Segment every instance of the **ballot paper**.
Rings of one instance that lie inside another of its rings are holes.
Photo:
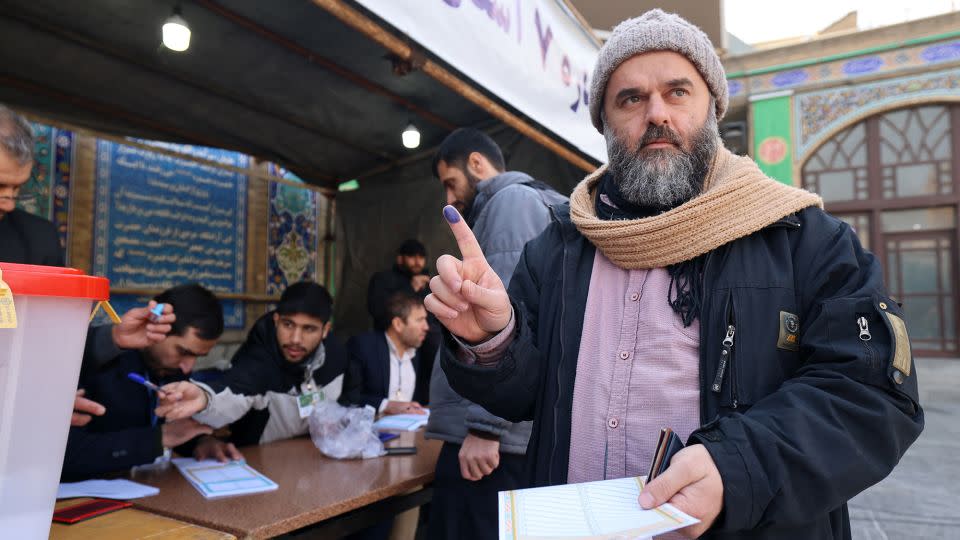
[[[232,461],[224,463],[214,460],[208,460],[198,461],[192,458],[180,458],[171,460],[181,473],[204,497],[208,499],[265,492],[278,489],[278,485],[242,461]]]
[[[373,428],[377,430],[408,431],[415,431],[426,425],[429,419],[429,414],[399,414],[385,416],[374,423]]]
[[[60,483],[58,488],[57,499],[80,497],[92,497],[125,500],[155,495],[159,493],[159,489],[155,487],[138,483],[123,479],[104,480],[99,478],[80,482],[68,483]]]
[[[640,477],[499,492],[499,540],[569,540],[582,539],[597,540],[646,538],[695,524],[699,521],[668,504],[649,510],[643,510],[637,501],[643,484]]]

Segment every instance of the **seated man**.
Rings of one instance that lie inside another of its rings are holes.
[[[303,433],[295,397],[316,392],[318,399],[336,400],[340,396],[346,363],[346,352],[330,332],[330,317],[332,313],[332,298],[327,290],[317,283],[304,281],[293,284],[285,289],[275,310],[264,315],[254,323],[244,343],[233,356],[231,368],[225,371],[221,379],[209,382],[208,393],[233,397],[219,400],[217,420],[203,419],[207,423],[216,427],[230,422],[231,441],[238,445],[256,444]],[[271,419],[270,395],[291,397],[289,399],[279,398],[277,406],[293,415],[277,414]],[[193,410],[172,415],[166,408],[162,413],[172,418],[194,414]],[[191,398],[200,397],[199,393],[186,391]],[[277,430],[272,426],[283,421],[283,427]],[[199,403],[200,411],[207,404],[205,399]]]
[[[370,405],[383,414],[424,413],[418,398],[423,389],[416,387],[416,372],[420,359],[418,350],[427,335],[428,328],[426,311],[420,298],[403,292],[397,292],[388,299],[386,305],[389,322],[385,332],[371,331],[351,338],[348,342],[348,363],[341,403],[361,406]]]
[[[122,353],[122,349],[142,349],[164,340],[171,329],[171,324],[175,319],[170,305],[162,306],[160,315],[151,315],[157,305],[157,301],[151,300],[147,306],[142,308],[134,308],[125,313],[118,324],[112,325],[91,326],[88,330],[86,342],[86,352],[83,358],[82,373],[99,369],[106,363]],[[71,426],[83,426],[90,422],[93,416],[101,416],[106,412],[103,405],[85,397],[85,389],[77,390],[71,422]]]
[[[211,429],[190,419],[166,423],[153,414],[156,398],[153,391],[128,379],[128,373],[134,373],[159,384],[185,379],[192,370],[197,357],[207,354],[213,347],[223,331],[222,309],[214,294],[198,285],[180,285],[162,293],[153,300],[172,306],[175,316],[170,333],[165,339],[139,349],[121,350],[115,347],[124,340],[104,338],[105,334],[117,335],[103,330],[94,333],[88,341],[80,384],[86,396],[105,407],[105,413],[81,427],[72,427],[69,435],[62,476],[64,481],[75,481],[148,463],[165,454],[165,450],[175,448],[178,453],[201,458],[224,455],[237,459],[243,457],[232,447],[210,436],[194,441],[197,436],[210,433]],[[104,359],[111,354],[115,356],[104,366]]]

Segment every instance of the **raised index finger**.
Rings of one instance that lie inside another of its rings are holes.
[[[455,237],[463,259],[480,257],[478,258],[483,258],[483,254],[475,235],[457,210],[457,209],[449,205],[444,207],[443,214],[451,229]]]

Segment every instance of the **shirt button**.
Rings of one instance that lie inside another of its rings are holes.
[[[618,427],[619,423],[618,419],[614,418],[612,418],[608,420],[608,427],[614,429]]]
[[[620,359],[624,360],[628,359],[630,355],[629,352],[625,351],[621,351],[619,354]]]
[[[640,297],[638,293],[632,293],[630,297],[631,301],[637,301],[639,298]]]

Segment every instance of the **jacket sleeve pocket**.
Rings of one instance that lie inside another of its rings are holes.
[[[899,305],[887,296],[877,294],[872,296],[841,298],[826,302],[823,307],[823,314],[826,324],[825,330],[829,346],[837,360],[848,364],[848,373],[861,381],[909,399],[911,409],[916,409],[919,400],[916,371],[914,366],[907,322]]]

